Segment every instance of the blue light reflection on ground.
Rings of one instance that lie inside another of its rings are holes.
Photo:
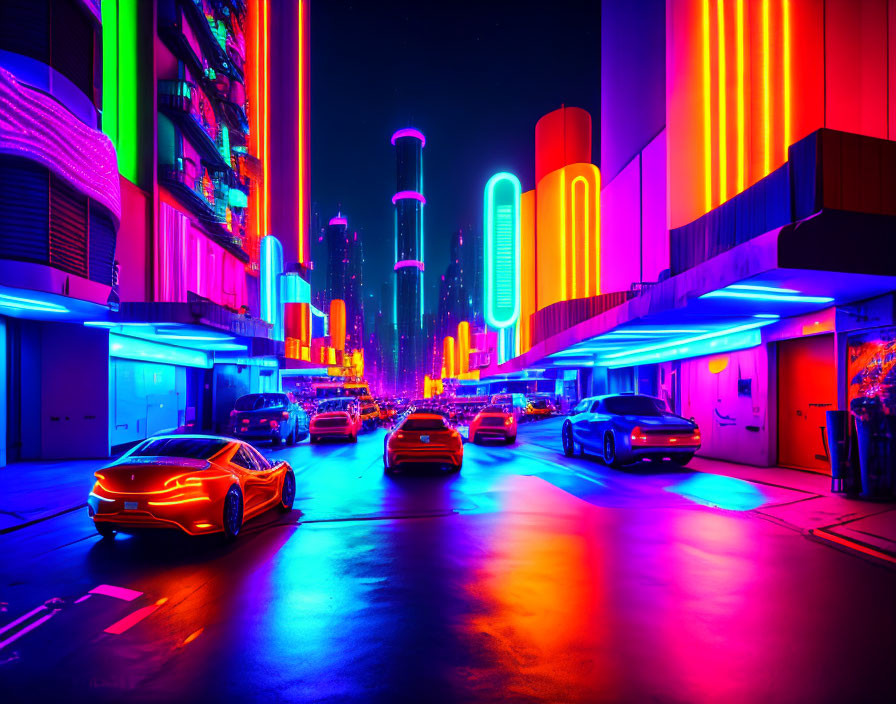
[[[699,474],[685,479],[665,488],[665,490],[687,498],[698,504],[736,511],[748,511],[756,508],[766,503],[768,497],[754,484],[741,480],[724,476],[708,474]]]

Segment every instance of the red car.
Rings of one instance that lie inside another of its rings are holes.
[[[449,426],[445,417],[438,414],[422,412],[413,412],[407,416],[397,428],[386,436],[384,447],[384,467],[387,474],[405,465],[424,464],[447,466],[457,473],[461,470],[463,459],[463,443],[459,433]]]
[[[169,435],[150,438],[140,443],[116,461],[94,473],[96,482],[88,498],[88,512],[98,532],[105,538],[120,532],[128,533],[151,529],[176,529],[191,535],[222,533],[228,539],[236,539],[245,521],[275,506],[284,512],[292,509],[296,487],[294,472],[286,461],[271,463],[249,444],[232,438],[195,435]]]
[[[484,407],[474,418],[469,425],[469,439],[477,445],[487,439],[500,439],[509,444],[515,442],[517,437],[517,422],[514,414],[503,406],[492,405]]]
[[[339,398],[321,401],[318,405],[317,412],[310,420],[310,443],[315,444],[324,439],[341,439],[356,442],[362,426],[362,421],[357,400],[353,398]]]

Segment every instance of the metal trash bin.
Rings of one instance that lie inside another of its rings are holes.
[[[850,471],[849,456],[849,412],[840,410],[826,411],[826,422],[828,446],[828,452],[830,460],[832,481],[831,486],[831,491],[837,493],[845,493],[852,490],[853,478]]]

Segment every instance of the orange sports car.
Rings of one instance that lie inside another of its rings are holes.
[[[447,466],[454,471],[461,471],[463,459],[463,443],[458,431],[450,427],[445,417],[438,414],[422,412],[413,412],[407,416],[395,430],[387,434],[384,445],[384,467],[387,474],[405,465],[420,464],[431,464]]]
[[[288,463],[283,461],[272,464],[250,444],[231,438],[196,435],[167,435],[147,439],[133,448],[119,459],[95,473],[96,482],[88,498],[88,511],[98,532],[105,538],[117,532],[127,533],[160,528],[179,529],[190,535],[221,533],[228,539],[236,539],[245,521],[275,506],[285,513],[292,510],[296,487],[294,472]]]
[[[492,405],[481,409],[471,422],[469,428],[469,438],[473,443],[478,444],[486,439],[501,439],[508,443],[516,442],[517,435],[517,422],[513,413],[506,406]]]

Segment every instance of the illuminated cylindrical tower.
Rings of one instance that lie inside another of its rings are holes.
[[[414,393],[418,391],[420,375],[419,362],[422,358],[423,274],[423,208],[426,202],[423,194],[422,151],[426,139],[420,131],[412,128],[405,128],[395,132],[390,139],[396,150],[396,192],[392,199],[394,210],[394,259],[393,318],[396,330],[396,368],[395,390],[401,393]]]

